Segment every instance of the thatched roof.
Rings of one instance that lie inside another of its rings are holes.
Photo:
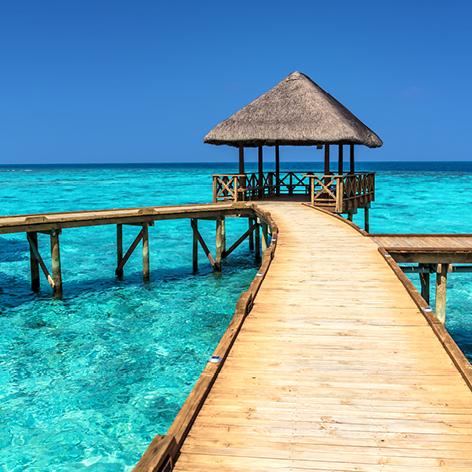
[[[215,127],[205,136],[204,141],[211,144],[226,144],[236,146],[242,145],[252,147],[262,145],[313,145],[337,143],[342,144],[363,144],[370,147],[378,147],[383,144],[380,138],[345,107],[308,77],[300,72],[294,72],[270,90]]]

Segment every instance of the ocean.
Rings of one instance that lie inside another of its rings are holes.
[[[151,283],[142,284],[140,254],[135,254],[126,266],[124,281],[117,281],[114,275],[116,244],[115,227],[65,229],[60,237],[65,299],[54,301],[44,280],[39,296],[30,292],[28,246],[24,235],[2,235],[0,242],[0,470],[119,471],[129,468],[136,462],[154,435],[165,433],[230,320],[239,295],[249,284],[257,269],[246,243],[226,260],[222,274],[214,274],[202,253],[200,257],[200,273],[192,275],[191,229],[188,221],[165,221],[150,228]],[[211,174],[221,172],[233,172],[236,166],[227,164],[169,164],[131,165],[0,166],[0,215],[208,202],[211,198]],[[371,211],[371,232],[414,233],[472,233],[472,162],[438,162],[359,163],[358,170],[376,171],[376,199]],[[472,274],[452,273],[449,278],[447,328],[466,355],[472,359]],[[227,226],[228,242],[236,240],[246,227],[246,222],[231,218]],[[214,222],[200,222],[204,238],[214,243]],[[310,165],[293,162],[283,165],[283,169],[319,170]],[[135,227],[125,227],[125,247],[138,232]],[[41,249],[47,253],[49,243],[46,236],[39,236]],[[418,275],[410,277],[418,285]]]

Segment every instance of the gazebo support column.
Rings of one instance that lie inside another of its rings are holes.
[[[330,173],[330,146],[327,144],[326,143],[324,150],[324,175],[329,175]]]
[[[343,146],[344,145],[340,144],[338,150],[338,175],[342,175],[343,173]]]
[[[276,188],[276,195],[280,195],[280,152],[279,145],[275,145],[275,168]]]
[[[240,144],[239,149],[239,174],[245,174],[245,167],[244,146]],[[240,178],[239,185],[244,191],[242,195],[244,200],[246,199],[245,194],[246,196],[245,188],[246,190],[246,177],[244,176]]]
[[[350,174],[354,174],[355,173],[355,169],[354,152],[354,144],[351,144],[350,147]]]
[[[240,145],[239,148],[239,172],[240,174],[244,174],[245,172],[244,151],[244,146]]]
[[[264,180],[263,169],[263,150],[262,146],[258,146],[258,189],[259,187],[258,194],[259,198],[262,198],[264,193],[263,184]]]

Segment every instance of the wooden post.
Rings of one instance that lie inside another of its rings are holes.
[[[353,220],[353,213],[352,211],[348,211],[347,216],[348,220],[352,222]]]
[[[142,242],[142,246],[143,268],[143,279],[146,283],[150,278],[150,270],[149,247],[149,228],[148,224],[143,224],[142,229],[143,229]]]
[[[419,263],[418,267],[420,270],[419,275],[421,287],[421,295],[424,300],[429,304],[430,302],[430,277],[429,266],[424,264]],[[426,272],[424,271],[429,270]]]
[[[258,146],[258,181],[259,193],[258,191],[259,199],[263,197],[263,167],[263,148],[262,146]]]
[[[254,250],[254,232],[251,232],[248,238],[249,244],[249,250],[252,251]],[[250,228],[255,222],[253,218],[249,217],[248,220],[248,228]]]
[[[39,263],[33,252],[31,245],[34,244],[37,249],[38,245],[38,237],[36,232],[27,233],[30,242],[29,246],[30,250],[30,261],[31,283],[31,289],[35,292],[39,292],[40,288],[40,280]]]
[[[276,195],[280,195],[280,158],[279,145],[275,145],[275,167],[276,187]]]
[[[123,258],[123,225],[121,224],[117,224],[117,267],[120,267],[120,264]],[[116,270],[116,275],[119,280],[122,280],[124,272],[123,273],[123,268],[120,268]]]
[[[260,260],[261,256],[261,246],[260,229],[260,225],[258,219],[256,219],[255,222],[255,231],[254,229],[255,237],[255,258],[256,260]]]
[[[435,313],[437,318],[440,322],[444,324],[446,319],[446,303],[447,281],[447,276],[448,272],[449,264],[438,264],[437,268],[436,277],[436,308]]]
[[[192,230],[192,235],[193,239],[192,246],[192,254],[193,272],[194,274],[198,272],[198,240],[196,232]],[[198,229],[198,220],[196,219],[191,219],[191,222],[192,228],[194,227]]]
[[[216,240],[215,271],[221,271],[221,264],[223,256],[225,249],[225,217],[219,217],[216,221]]]
[[[52,267],[52,276],[54,283],[53,292],[54,298],[62,298],[63,293],[62,288],[62,279],[61,268],[60,253],[59,238],[60,230],[52,230],[50,234],[51,251]]]
[[[366,232],[369,232],[369,206],[365,206],[364,209],[364,228]]]
[[[264,253],[268,246],[268,226],[265,222],[261,224],[262,234],[262,238],[261,242],[262,248],[262,253]]]
[[[354,152],[354,144],[350,144],[350,174],[354,174],[355,173],[355,169]]]
[[[241,145],[239,147],[239,174],[244,174],[245,172],[244,153],[244,147],[245,146]]]
[[[324,175],[329,175],[330,173],[330,148],[329,144],[325,144],[324,161]]]
[[[216,203],[218,200],[217,190],[218,184],[218,176],[213,176],[212,189],[212,199],[213,203]]]
[[[338,151],[338,174],[341,175],[343,174],[343,145],[341,144],[339,144]]]

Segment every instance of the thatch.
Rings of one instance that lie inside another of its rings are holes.
[[[270,90],[215,127],[205,136],[204,141],[211,144],[225,144],[235,146],[242,145],[252,147],[262,145],[316,145],[336,143],[341,144],[361,144],[371,147],[378,147],[383,144],[380,138],[345,107],[308,77],[300,72],[294,72]]]

